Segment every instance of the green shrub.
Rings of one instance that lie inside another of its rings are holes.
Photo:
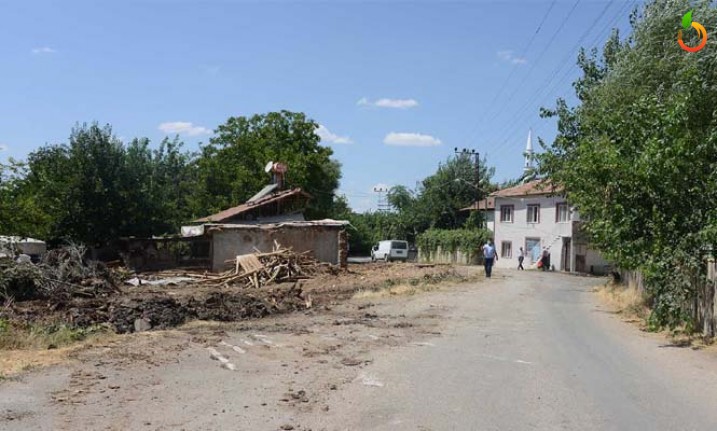
[[[485,229],[456,229],[452,230],[440,229],[429,229],[417,237],[417,243],[420,250],[426,253],[435,253],[439,247],[442,251],[453,252],[459,251],[473,256],[487,240],[492,237],[492,232]]]

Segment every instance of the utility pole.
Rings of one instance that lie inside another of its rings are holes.
[[[388,193],[389,189],[384,187],[374,187],[372,190],[378,194],[377,209],[380,212],[386,212],[389,210],[388,197],[383,193]]]
[[[476,181],[475,185],[476,187],[476,203],[480,201],[481,197],[480,182],[480,156],[479,152],[474,149],[468,149],[466,148],[460,149],[456,146],[454,149],[454,153],[459,156],[464,155],[470,157],[472,156],[474,160],[475,175]]]

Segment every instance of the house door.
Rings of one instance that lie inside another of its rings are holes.
[[[536,262],[541,258],[540,238],[526,238],[526,252],[531,260],[531,264]]]
[[[570,271],[570,260],[571,238],[563,238],[562,257],[562,271]]]

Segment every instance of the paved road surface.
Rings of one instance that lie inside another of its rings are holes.
[[[453,324],[447,335],[431,341],[432,346],[419,350],[395,352],[376,361],[370,372],[385,385],[381,388],[358,388],[344,397],[343,408],[334,412],[340,417],[345,415],[345,429],[408,430],[717,430],[717,358],[712,354],[671,346],[658,336],[645,334],[596,307],[596,297],[590,292],[597,280],[555,274],[513,273],[509,279],[495,279],[478,290],[457,293],[447,303],[456,307],[452,316]]]
[[[0,385],[0,412],[11,411],[17,419],[3,422],[0,414],[0,429],[217,429],[276,430],[284,423],[305,430],[717,430],[717,357],[711,352],[672,347],[659,335],[642,333],[598,305],[591,288],[603,280],[548,273],[500,271],[490,280],[413,296],[370,300],[373,304],[353,305],[351,318],[320,314],[287,316],[271,324],[235,332],[214,344],[237,365],[236,371],[225,370],[209,358],[205,346],[175,338],[177,351],[155,336],[142,338],[154,351],[147,362],[132,359],[119,365],[107,365],[117,349],[99,355],[78,369],[50,369],[18,381]],[[287,390],[306,389],[306,396],[285,396]],[[253,343],[242,343],[259,330],[272,341],[255,336]],[[246,353],[233,353],[229,345],[241,345]],[[161,352],[171,356],[158,365]],[[370,359],[352,363],[345,358]]]

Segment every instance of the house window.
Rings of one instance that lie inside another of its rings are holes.
[[[513,212],[514,206],[512,205],[502,205],[500,208],[500,221],[503,222],[507,222],[512,223],[513,221]]]
[[[502,241],[501,244],[501,258],[511,258],[512,256],[512,242],[510,241]]]
[[[528,205],[527,208],[527,223],[539,223],[540,221],[540,205],[538,204],[534,204],[532,205]]]
[[[561,203],[556,205],[556,222],[560,223],[564,223],[569,222],[570,218],[569,208],[568,207],[567,203]]]

